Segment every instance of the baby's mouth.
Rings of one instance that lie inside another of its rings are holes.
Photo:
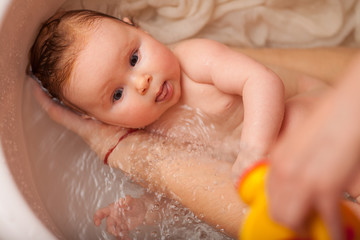
[[[160,88],[156,96],[155,102],[160,102],[168,100],[172,95],[173,91],[172,85],[166,81],[165,81]]]

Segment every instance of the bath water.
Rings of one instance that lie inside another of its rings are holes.
[[[97,209],[104,207],[126,195],[137,197],[141,196],[146,190],[134,183],[122,172],[104,165],[83,141],[80,137],[52,121],[37,103],[33,96],[29,82],[25,82],[23,93],[23,107],[22,112],[24,123],[24,130],[33,176],[38,192],[49,215],[49,220],[57,227],[52,231],[60,239],[116,239],[111,235],[107,233],[104,221],[100,227],[96,227],[93,223],[93,215]],[[131,239],[230,239],[219,229],[213,228],[204,223],[189,210],[173,200],[163,199],[166,207],[159,209],[161,218],[155,226],[141,226],[131,232]],[[189,146],[188,151],[192,153],[197,146]],[[158,194],[153,197],[160,198]]]

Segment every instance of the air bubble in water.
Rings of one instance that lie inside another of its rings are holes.
[[[178,214],[174,214],[173,216],[173,220],[176,222],[180,221],[178,220],[180,219]]]

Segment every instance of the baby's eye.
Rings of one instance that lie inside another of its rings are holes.
[[[134,67],[138,61],[138,51],[136,51],[131,55],[130,60],[130,65]]]
[[[122,96],[123,92],[123,89],[121,88],[119,89],[118,89],[114,92],[113,96],[113,100],[114,102],[120,100]]]

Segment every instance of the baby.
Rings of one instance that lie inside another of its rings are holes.
[[[193,114],[202,115],[201,124],[208,126],[206,140],[218,148],[225,149],[238,156],[234,165],[234,172],[238,175],[241,162],[260,159],[266,156],[271,145],[277,138],[284,114],[284,87],[280,78],[269,69],[246,56],[232,50],[225,46],[213,41],[202,39],[189,40],[175,45],[170,49],[157,41],[144,31],[131,25],[127,18],[123,21],[93,11],[71,11],[59,14],[50,19],[41,31],[31,51],[31,64],[33,74],[39,79],[50,94],[85,117],[91,117],[108,124],[129,128],[140,128],[170,136],[181,137],[185,140],[197,141],[199,137],[194,134],[202,126],[194,121],[193,126],[187,125],[186,131],[183,130],[184,118],[193,118]]]
[[[131,129],[137,129],[173,139],[180,142],[201,143],[226,157],[235,161],[232,168],[234,179],[238,178],[243,169],[257,160],[266,157],[282,126],[286,102],[293,97],[314,87],[312,79],[303,79],[301,84],[288,79],[281,80],[274,72],[250,58],[219,43],[210,40],[198,39],[184,41],[168,48],[134,25],[127,19],[122,20],[89,10],[77,10],[57,14],[48,20],[41,30],[31,50],[31,64],[32,72],[53,97],[58,99],[85,118],[95,119],[106,124]],[[109,165],[118,166],[115,159],[109,158]],[[101,152],[107,152],[106,159],[112,151],[105,149]]]

